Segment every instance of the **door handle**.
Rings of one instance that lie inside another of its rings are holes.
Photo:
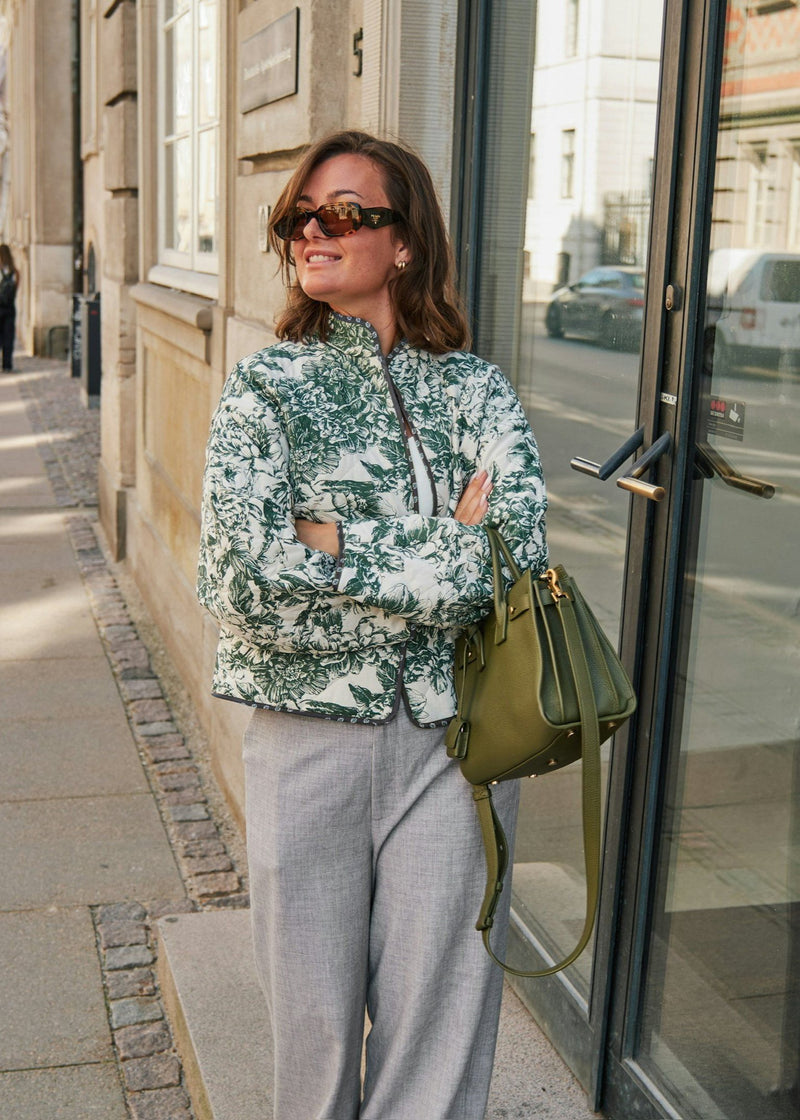
[[[570,465],[572,469],[606,481],[613,472],[641,446],[644,440],[644,426],[640,426],[602,465],[579,456],[571,459]]]
[[[653,501],[662,501],[665,495],[664,487],[642,481],[641,476],[648,470],[666,453],[671,449],[672,441],[669,432],[664,432],[635,463],[633,468],[627,475],[617,479],[617,486]]]
[[[671,448],[671,437],[665,431],[635,463],[627,475],[617,479],[617,486],[654,501],[661,501],[666,494],[663,487],[642,481],[641,476],[665,453]],[[643,443],[645,428],[641,426],[602,464],[580,457],[575,457],[569,462],[572,469],[606,481]]]
[[[772,498],[776,492],[774,484],[741,474],[714,448],[709,443],[699,443],[696,447],[696,460],[698,468],[704,477],[710,478],[714,475],[720,477],[725,484],[766,499]]]

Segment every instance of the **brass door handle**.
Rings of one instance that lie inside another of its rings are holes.
[[[572,469],[606,481],[612,473],[642,445],[644,438],[644,425],[635,432],[602,464],[580,457],[571,458],[570,465]]]
[[[662,501],[665,495],[664,487],[642,481],[641,476],[647,471],[666,453],[671,449],[672,441],[669,433],[665,431],[635,463],[628,475],[618,478],[616,483],[618,487],[653,501]]]
[[[742,475],[713,447],[707,443],[699,443],[696,448],[696,460],[698,468],[707,479],[717,474],[725,484],[766,499],[773,498],[776,489],[774,484],[748,476]]]

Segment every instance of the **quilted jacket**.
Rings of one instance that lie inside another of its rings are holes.
[[[403,697],[411,718],[422,727],[447,723],[456,710],[452,673],[454,639],[460,629],[483,618],[492,605],[490,551],[482,528],[459,524],[452,516],[465,485],[484,467],[494,483],[486,523],[501,528],[519,563],[540,572],[546,565],[544,488],[535,441],[515,392],[497,368],[464,351],[435,355],[401,342],[387,358],[381,352],[376,331],[364,321],[332,314],[329,340],[275,344],[242,360],[230,374],[212,423],[204,481],[198,596],[221,625],[213,686],[215,695],[249,704],[355,722],[382,723],[391,719]],[[307,548],[294,535],[294,518],[338,523],[340,557]],[[405,424],[420,446],[437,499],[434,517],[419,514]]]

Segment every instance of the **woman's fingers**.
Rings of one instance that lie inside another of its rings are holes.
[[[469,483],[465,489],[454,512],[454,518],[467,525],[478,525],[488,510],[488,499],[493,485],[485,470],[478,473]]]

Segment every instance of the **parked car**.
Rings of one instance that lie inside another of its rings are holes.
[[[591,270],[569,286],[557,289],[546,311],[545,324],[548,335],[553,338],[560,338],[567,334],[593,338],[609,348],[626,344],[637,348],[641,334],[644,298],[644,273],[638,268],[621,266],[599,266]]]
[[[729,372],[751,368],[775,371],[779,368],[800,369],[800,254],[741,249],[720,249],[711,251],[708,268],[706,327],[704,341],[706,369]]]

